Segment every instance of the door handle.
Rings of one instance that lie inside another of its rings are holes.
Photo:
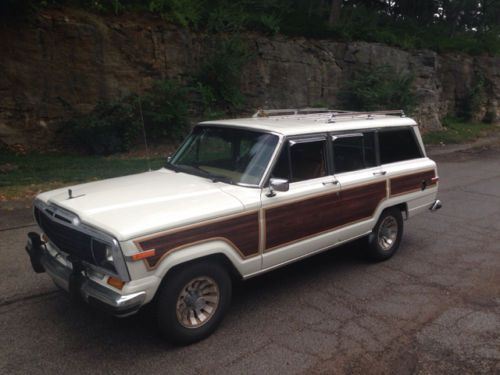
[[[373,175],[376,176],[386,175],[387,171],[381,171],[377,172],[373,172]]]
[[[322,183],[324,186],[331,185],[335,185],[339,184],[339,181],[337,180],[333,180],[331,181],[326,181]]]

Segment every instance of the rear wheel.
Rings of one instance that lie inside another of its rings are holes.
[[[157,316],[160,330],[167,340],[175,344],[186,345],[204,339],[212,333],[220,323],[230,303],[231,295],[231,280],[225,268],[216,262],[207,261],[187,265],[173,272],[163,283],[158,296]]]
[[[401,212],[398,208],[389,208],[382,213],[376,225],[368,238],[368,251],[369,255],[373,260],[378,261],[386,260],[393,256],[398,249],[403,235],[403,220]]]

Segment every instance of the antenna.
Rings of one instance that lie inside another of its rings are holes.
[[[143,116],[141,100],[140,96],[138,96],[139,108],[141,118],[143,135],[144,142],[145,146],[147,161],[148,170],[151,171],[150,159],[149,148],[148,146],[146,133],[145,124]]]

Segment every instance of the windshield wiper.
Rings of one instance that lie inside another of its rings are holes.
[[[198,175],[198,176],[210,179],[213,182],[223,182],[231,184],[234,184],[233,180],[227,176],[217,175],[212,174],[205,170],[199,167],[192,165],[182,165],[182,167],[173,164],[168,161],[164,167],[171,169],[177,173],[179,172],[190,173],[185,171],[190,169],[193,170],[194,174]]]
[[[219,175],[215,175],[209,174],[208,178],[210,178],[214,183],[218,182],[222,182],[232,184],[234,184],[233,180],[230,178],[226,176]]]
[[[189,166],[191,167],[198,171],[202,173],[203,177],[205,177],[209,179],[214,183],[219,182],[223,182],[231,184],[234,184],[233,180],[230,178],[226,176],[213,174],[199,167],[195,166]]]
[[[182,170],[180,168],[170,162],[166,162],[165,167],[166,168],[167,168],[174,171],[174,172],[178,173]]]

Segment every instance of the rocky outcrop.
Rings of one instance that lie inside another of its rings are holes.
[[[115,98],[130,92],[139,92],[151,86],[153,81],[164,78],[186,80],[198,67],[210,49],[211,38],[170,25],[155,17],[134,15],[115,17],[102,17],[74,10],[42,12],[33,23],[0,29],[0,141],[7,143],[39,144],[50,140],[50,130],[55,121],[72,116],[74,110],[85,112],[93,108],[98,100]],[[424,129],[440,129],[442,117],[458,110],[480,77],[485,83],[482,88],[484,94],[475,115],[479,120],[485,117],[500,118],[500,58],[487,56],[473,57],[456,54],[442,55],[426,50],[408,52],[383,45],[360,42],[347,44],[325,40],[309,40],[301,38],[270,37],[251,34],[246,36],[254,57],[244,69],[241,88],[246,97],[249,111],[261,107],[302,107],[321,103],[335,107],[339,88],[355,68],[364,65],[390,65],[398,71],[411,72],[415,77],[415,90],[418,101],[416,116]]]

